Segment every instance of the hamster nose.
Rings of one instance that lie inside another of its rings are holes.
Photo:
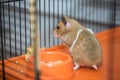
[[[53,34],[56,35],[57,35],[57,33],[54,29]]]
[[[57,32],[55,31],[53,31],[53,35],[57,38],[59,38],[59,36]]]

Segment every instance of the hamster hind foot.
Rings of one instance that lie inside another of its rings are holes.
[[[73,64],[76,65],[72,68],[75,70],[76,70],[81,66],[79,64],[75,63]]]
[[[91,66],[96,70],[98,70],[97,66],[95,65]]]

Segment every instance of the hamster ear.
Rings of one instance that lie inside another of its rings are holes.
[[[70,27],[71,26],[68,20],[69,18],[66,16],[65,15],[62,19],[63,24],[67,27]]]
[[[65,16],[62,18],[62,21],[65,26],[67,24],[67,20]]]

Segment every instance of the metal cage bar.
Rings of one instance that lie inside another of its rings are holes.
[[[0,32],[1,36],[0,34],[1,38],[1,47],[2,59],[2,76],[3,80],[5,80],[5,72],[4,59],[4,55],[3,42],[3,34],[2,30],[3,30],[2,26],[2,22],[1,18],[2,20],[1,15],[1,8],[0,9]],[[1,6],[1,4],[0,2],[0,8]]]

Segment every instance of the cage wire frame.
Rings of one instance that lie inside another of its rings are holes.
[[[38,60],[40,60],[39,53],[40,55],[39,50],[39,43],[40,45],[39,40],[39,29],[37,25],[37,20],[36,11],[37,13],[36,5],[36,1],[34,0],[30,0],[29,5],[30,3],[30,10],[29,8],[30,12],[30,16],[31,28],[31,45],[33,49],[34,57],[34,68],[35,76],[35,80],[40,80],[39,77],[40,73],[39,75],[40,71],[40,65]]]
[[[115,27],[116,25],[120,25],[119,21],[120,19],[119,15],[120,16],[119,12],[120,6],[119,7],[120,1],[118,0],[36,0],[37,6],[38,26],[40,29],[40,44],[41,42],[40,47],[50,47],[56,45],[61,44],[61,41],[53,37],[51,33],[58,21],[64,16],[69,16],[69,17],[77,19],[81,24],[89,28],[93,29],[94,33],[99,32],[103,30]],[[5,79],[4,64],[4,60],[8,58],[17,57],[15,56],[23,55],[23,53],[25,53],[26,48],[30,46],[31,39],[30,34],[31,33],[30,28],[29,14],[30,15],[29,9],[29,5],[28,1],[24,0],[0,0],[0,42],[1,40],[0,49],[0,59],[2,60],[2,64],[1,65],[3,69],[2,71],[3,75],[3,79]]]

